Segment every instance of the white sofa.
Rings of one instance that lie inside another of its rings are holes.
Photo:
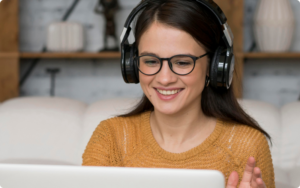
[[[50,164],[61,165],[81,165],[82,159],[81,157],[87,143],[97,125],[103,120],[125,112],[131,108],[137,103],[138,99],[114,99],[99,101],[90,105],[74,100],[62,98],[30,97],[24,98],[17,98],[0,103],[0,163]],[[239,101],[242,106],[273,138],[273,146],[271,149],[275,169],[276,185],[280,188],[298,187],[300,184],[300,142],[298,136],[300,129],[300,102],[291,103],[279,109],[279,108],[264,102],[245,100]]]

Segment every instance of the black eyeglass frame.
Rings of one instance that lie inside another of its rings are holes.
[[[197,60],[211,53],[209,52],[206,53],[198,57],[190,55],[182,54],[175,55],[169,58],[160,58],[154,55],[148,54],[150,55],[144,55],[135,57],[136,60],[137,58],[137,67],[139,71],[143,74],[148,76],[152,76],[156,74],[161,70],[163,63],[164,60],[167,60],[168,62],[169,67],[172,72],[178,75],[185,76],[183,75],[187,75],[189,74],[194,70],[196,61]],[[171,59],[175,57],[177,57],[178,56],[184,56],[192,58],[194,61],[193,68],[189,73],[183,74],[179,74],[175,72],[172,68],[172,66]],[[152,74],[146,74],[142,72],[139,68],[140,58],[146,56],[151,56],[156,58],[159,59],[160,63],[160,67],[158,71],[156,73]]]

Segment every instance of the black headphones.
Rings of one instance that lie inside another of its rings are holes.
[[[209,9],[216,17],[223,29],[223,34],[222,39],[224,42],[224,44],[220,44],[214,53],[210,63],[209,76],[210,74],[210,85],[216,89],[223,88],[229,89],[232,81],[234,66],[233,42],[233,35],[229,26],[227,23],[227,19],[222,11],[218,5],[211,0],[194,0]],[[134,18],[142,9],[146,7],[151,0],[145,0],[132,10],[127,19],[125,23],[123,31],[120,38],[121,44],[121,66],[122,74],[123,78],[126,83],[139,83],[139,73],[137,65],[134,58],[138,56],[138,50],[135,42],[129,45],[128,38],[131,30],[130,26]]]

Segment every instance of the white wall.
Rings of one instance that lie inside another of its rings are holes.
[[[121,74],[118,60],[111,60],[105,59],[101,60],[79,59],[62,59],[56,60],[42,59],[21,90],[21,96],[35,95],[48,96],[50,89],[50,76],[46,74],[45,69],[51,67],[59,67],[62,71],[57,75],[56,84],[56,96],[73,98],[87,102],[92,102],[106,98],[119,97],[138,97],[143,95],[139,85],[134,84],[130,85],[124,83]],[[244,82],[244,98],[266,101],[276,105],[281,106],[288,102],[297,100],[300,94],[300,59],[294,60],[249,60],[245,63]],[[38,51],[42,49],[46,36],[46,28],[49,23],[60,20],[66,9],[72,2],[72,0],[20,0],[20,51]],[[103,18],[92,11],[98,0],[81,0],[69,20],[83,23],[86,31],[86,50],[95,52],[102,48],[103,40]],[[244,49],[248,50],[253,39],[252,28],[252,17],[258,0],[245,0],[245,42]],[[122,8],[116,15],[117,29],[118,37],[121,32],[124,22],[132,7],[140,1],[138,0],[119,0]],[[300,51],[300,3],[296,0],[291,0],[297,21],[297,27],[295,33],[295,39],[292,47],[292,51]],[[29,60],[22,60],[20,73],[23,74],[29,64]]]

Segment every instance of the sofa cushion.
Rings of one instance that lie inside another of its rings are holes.
[[[294,187],[293,187],[290,181],[290,180],[289,176],[288,171],[285,170],[280,168],[281,167],[276,167],[274,168],[275,178],[275,182],[276,188],[296,188]]]
[[[79,148],[82,130],[82,118],[86,108],[86,104],[75,100],[59,98],[27,97],[25,98],[18,98],[6,101],[0,107],[0,162],[13,159],[16,160],[33,160],[37,159],[43,161],[57,161],[60,163],[65,163],[77,165],[80,165],[82,160],[81,157],[82,152]]]
[[[293,169],[288,170],[288,174],[289,180],[291,185],[296,188],[300,187],[300,166],[295,166],[297,167],[293,167]]]
[[[295,166],[291,169],[284,169],[276,167],[275,168],[275,178],[276,188],[298,188],[300,185],[300,166]]]
[[[282,132],[282,139],[281,154],[280,152],[281,158],[281,162],[282,168],[289,169],[291,169],[296,166],[300,166],[300,142],[299,138],[300,128],[300,102],[293,102],[295,103],[290,103],[286,105],[281,108],[282,122],[283,127]]]

